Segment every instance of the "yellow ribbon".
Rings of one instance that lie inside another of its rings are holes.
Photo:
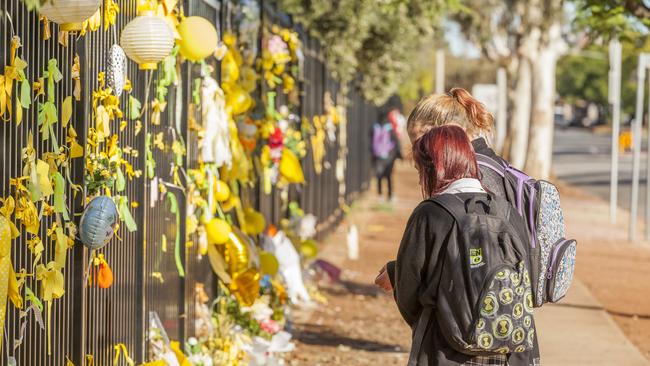
[[[8,221],[4,216],[0,216],[0,305],[0,340],[4,339],[3,334],[6,315],[7,298],[9,297],[16,308],[22,308],[22,299],[20,292],[19,285],[11,261],[11,250],[12,228]],[[4,342],[0,342],[0,349],[1,349]]]
[[[73,93],[75,100],[80,101],[81,99],[81,89],[80,70],[81,68],[79,55],[75,53],[75,58],[74,56],[73,64],[71,70],[71,77],[74,82],[74,88]]]
[[[95,31],[99,29],[101,25],[101,9],[97,9],[97,11],[89,18],[82,23],[82,29],[80,33],[81,36],[85,35],[87,31]]]
[[[151,102],[152,112],[151,117],[151,121],[152,125],[160,125],[161,121],[161,112],[165,112],[164,111],[166,107],[166,102],[161,102],[156,98]]]
[[[41,298],[47,302],[47,337],[48,355],[51,355],[51,322],[52,318],[51,309],[53,300],[61,297],[65,293],[64,286],[64,277],[60,269],[55,261],[51,261],[46,265],[40,264],[37,266],[35,271],[36,279],[41,282]]]
[[[129,357],[128,351],[126,345],[122,343],[119,343],[114,346],[115,354],[115,356],[113,361],[113,365],[117,365],[119,360],[120,356],[123,355],[126,362],[129,366],[134,366],[135,364],[133,360]]]
[[[107,31],[111,25],[115,25],[117,14],[119,13],[120,9],[119,5],[115,1],[111,0],[106,0],[104,7],[104,31]]]
[[[47,40],[51,38],[51,31],[49,23],[49,20],[43,15],[41,15],[38,20],[43,22],[43,40]]]

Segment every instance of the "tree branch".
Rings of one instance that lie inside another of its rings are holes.
[[[624,5],[625,8],[632,13],[635,17],[639,18],[643,18],[650,19],[650,7],[646,6],[642,1],[634,0],[625,0]]]

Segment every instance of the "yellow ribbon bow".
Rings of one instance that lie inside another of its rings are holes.
[[[62,272],[58,265],[55,261],[51,261],[46,265],[40,264],[37,266],[35,271],[36,279],[41,282],[41,298],[47,302],[47,331],[48,355],[51,355],[51,322],[52,318],[51,311],[52,301],[61,297],[65,293],[64,286],[65,280]]]
[[[3,334],[6,315],[7,297],[9,297],[16,308],[22,308],[22,299],[20,292],[19,285],[11,261],[11,241],[13,237],[12,231],[15,228],[10,225],[10,221],[3,216],[0,216],[0,304],[0,340],[4,339]],[[2,347],[2,342],[0,342],[0,350]]]
[[[115,354],[115,356],[113,361],[113,365],[117,365],[121,355],[123,355],[126,362],[129,366],[134,366],[135,364],[133,360],[129,357],[128,351],[126,345],[122,343],[119,343],[114,346]]]
[[[74,87],[73,94],[76,100],[79,101],[81,100],[81,89],[80,70],[81,68],[79,55],[75,53],[75,55],[71,71],[71,77],[74,82]]]

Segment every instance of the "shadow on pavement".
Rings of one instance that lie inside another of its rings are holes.
[[[329,295],[359,295],[371,297],[375,298],[384,293],[373,284],[360,283],[346,280],[342,280],[336,284],[321,288],[322,291]]]
[[[373,341],[349,337],[347,336],[334,333],[330,328],[313,324],[303,324],[301,330],[297,330],[294,334],[294,338],[305,344],[333,347],[349,347],[350,349],[361,350],[369,352],[377,352],[400,353],[407,352],[398,345],[394,344],[389,344]]]

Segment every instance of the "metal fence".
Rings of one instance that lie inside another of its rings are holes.
[[[68,358],[76,365],[83,365],[86,355],[92,355],[96,366],[113,364],[114,345],[123,343],[136,363],[145,360],[147,352],[146,339],[149,311],[156,311],[171,339],[183,340],[192,335],[195,285],[202,282],[210,296],[218,296],[218,289],[207,259],[198,257],[197,245],[183,245],[182,263],[186,271],[185,278],[179,277],[174,259],[173,244],[176,234],[185,239],[184,213],[179,227],[164,201],[150,202],[149,195],[151,182],[143,176],[127,182],[125,194],[139,205],[131,210],[139,229],[131,233],[122,227],[118,233],[120,239],[101,250],[115,272],[115,283],[109,290],[88,286],[85,280],[90,258],[87,250],[78,242],[69,252],[64,273],[66,294],[52,304],[51,335],[51,356],[47,351],[47,335],[30,314],[24,317],[9,303],[0,365],[7,365],[9,357],[14,357],[18,365],[65,365]],[[36,12],[28,12],[22,0],[0,0],[0,64],[9,65],[11,39],[15,34],[22,39],[21,56],[29,65],[25,72],[29,81],[38,80],[50,58],[56,58],[64,78],[56,87],[56,103],[60,106],[66,96],[72,95],[74,81],[70,77],[75,55],[80,57],[82,88],[81,102],[76,102],[71,123],[78,133],[81,145],[86,140],[92,112],[92,91],[98,86],[97,75],[104,69],[109,48],[119,40],[119,32],[136,14],[136,1],[119,0],[120,11],[115,26],[108,31],[101,28],[82,37],[70,36],[68,47],[58,44],[58,27],[52,23],[52,37],[43,41],[43,25]],[[306,212],[315,214],[319,220],[319,236],[323,236],[342,220],[342,203],[349,203],[368,187],[370,176],[370,129],[377,116],[376,108],[363,100],[357,91],[351,90],[347,96],[346,144],[328,143],[321,174],[313,170],[311,147],[303,161],[306,185],[290,188],[288,200],[297,200]],[[168,102],[159,125],[152,125],[144,117],[142,133],[136,134],[132,127],[121,133],[121,144],[138,150],[141,155],[124,157],[137,169],[144,169],[144,147],[147,133],[174,133],[174,125],[179,122],[187,150],[183,168],[197,167],[196,134],[187,127],[188,113],[200,120],[200,112],[186,110],[192,91],[192,81],[200,75],[198,65],[187,63],[182,66],[179,85],[169,87]],[[43,141],[38,131],[36,107],[27,110],[21,124],[0,122],[0,197],[11,195],[10,179],[22,175],[21,150],[26,146],[28,137],[33,135],[36,154],[52,149],[51,140]],[[304,78],[300,83],[301,95],[300,115],[309,119],[324,112],[322,104],[327,91],[335,102],[343,102],[342,87],[329,75],[319,43],[300,30],[305,53]],[[236,4],[223,0],[183,0],[185,15],[200,15],[212,21],[223,34],[225,24],[232,24]],[[241,190],[244,198],[263,213],[269,222],[278,223],[287,213],[279,189],[266,194],[257,186]],[[129,60],[128,76],[133,85],[133,95],[145,104],[145,86],[157,77],[156,72],[142,72]],[[33,258],[23,235],[12,242],[12,258],[15,268],[32,269]],[[174,155],[169,151],[154,150],[156,175],[167,182],[173,182],[170,168]],[[261,1],[261,24],[272,22],[299,29],[287,16]],[[336,173],[337,160],[342,148],[348,149],[343,192]],[[80,158],[72,161],[72,180],[80,185],[83,181],[84,161]],[[74,194],[68,186],[69,210],[78,214],[81,210],[83,197]],[[168,186],[169,193],[175,195],[182,214],[186,206],[183,188]],[[46,262],[54,257],[54,245],[46,242],[42,262]],[[40,227],[40,237],[45,238],[53,219],[44,217]],[[65,141],[66,132],[60,123],[53,128],[59,141]],[[34,277],[26,276],[25,284],[37,293],[39,285]],[[167,238],[169,248],[162,250],[163,236]],[[128,96],[124,92],[120,105],[126,105]],[[211,60],[212,66],[219,71],[217,60]]]

